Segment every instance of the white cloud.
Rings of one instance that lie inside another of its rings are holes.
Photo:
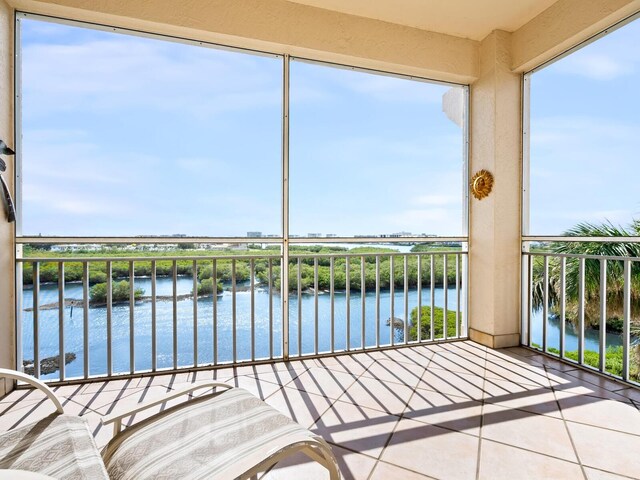
[[[609,81],[633,72],[633,65],[629,63],[628,59],[619,58],[615,58],[614,54],[594,53],[587,53],[577,52],[574,57],[569,57],[563,61],[561,71],[587,77],[596,80],[605,81]]]
[[[535,234],[558,234],[578,223],[586,221],[598,223],[607,220],[624,225],[639,213],[633,210],[640,202],[636,187],[640,181],[640,171],[637,167],[638,140],[640,133],[640,124],[621,116],[616,120],[607,117],[585,116],[559,116],[534,119],[532,123],[531,178],[530,184],[531,204],[531,232]]]
[[[27,43],[23,49],[23,94],[25,107],[40,115],[72,110],[87,111],[116,111],[120,109],[142,109],[153,112],[189,112],[201,118],[226,112],[259,108],[266,106],[279,106],[281,101],[281,67],[279,61],[264,58],[141,38],[95,32],[91,40],[84,39],[81,44],[56,43],[56,38],[47,38],[41,43]]]
[[[591,43],[548,67],[549,71],[560,72],[564,75],[581,76],[597,81],[610,82],[638,72],[640,68],[640,51],[637,46],[640,35],[640,23],[633,22]]]
[[[377,101],[384,102],[441,105],[443,94],[451,87],[386,75],[325,66],[293,63],[292,70],[293,91],[298,92],[302,95],[297,99],[309,102],[317,101],[338,100],[345,91],[370,98]]]

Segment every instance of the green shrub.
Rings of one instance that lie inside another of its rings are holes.
[[[112,298],[113,302],[126,301],[130,300],[130,285],[128,281],[122,280],[123,281],[112,283]],[[90,303],[105,303],[107,300],[107,283],[99,283],[91,287],[90,292]],[[134,290],[134,299],[137,300],[141,298],[145,291],[139,287]]]
[[[427,306],[423,306],[420,320],[421,330],[421,338],[426,339],[430,338],[431,320],[431,307]],[[434,338],[439,338],[443,337],[443,329],[444,309],[440,307],[434,307]],[[455,337],[456,333],[456,315],[454,311],[447,311],[447,337]],[[413,341],[417,340],[417,320],[418,306],[411,311],[411,326],[409,330],[409,341]]]
[[[211,295],[213,292],[213,278],[207,278],[198,283],[197,292],[198,295]],[[223,287],[221,282],[216,282],[217,288],[217,292],[218,294],[223,291]]]
[[[622,346],[612,346],[607,348],[606,352],[605,367],[605,371],[613,375],[621,377],[623,368],[623,350]],[[599,363],[600,357],[599,352],[588,350],[584,350],[584,364],[595,368],[599,368]],[[632,361],[630,364],[630,370],[629,375],[632,380],[636,381],[640,381],[640,371],[638,363]],[[578,362],[578,350],[565,351],[565,358]],[[549,347],[548,352],[559,356],[560,352],[558,348]],[[534,342],[532,345],[537,349],[542,347]]]

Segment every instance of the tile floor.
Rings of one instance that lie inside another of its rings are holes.
[[[66,411],[86,417],[100,447],[111,438],[111,428],[101,427],[99,416],[152,399],[189,384],[213,379],[229,382],[251,391],[293,419],[323,436],[333,447],[344,479],[550,479],[597,479],[640,478],[640,391],[521,348],[490,350],[468,341],[309,360],[178,374],[59,387],[54,390],[63,398]],[[39,393],[20,389],[0,399],[0,432],[27,423],[50,413],[51,406]],[[266,480],[328,478],[323,468],[301,456],[292,457],[261,477]],[[173,401],[156,408],[163,409],[178,401]],[[130,422],[145,418],[138,414]]]

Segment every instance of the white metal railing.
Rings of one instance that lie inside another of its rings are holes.
[[[289,295],[281,296],[283,255],[279,253],[270,254],[183,256],[87,257],[62,255],[18,258],[17,262],[18,282],[18,369],[27,358],[27,369],[40,379],[62,381],[220,366],[326,355],[461,338],[467,338],[466,297],[467,253],[458,250],[405,253],[370,253],[288,254]],[[205,280],[210,279],[210,291],[202,291]],[[223,282],[223,290],[219,292],[218,281]]]
[[[638,309],[631,306],[639,301],[632,288],[640,269],[640,258],[634,257],[524,251],[523,256],[523,294],[522,343],[540,351],[620,379],[627,382],[640,383],[639,372],[640,354]]]

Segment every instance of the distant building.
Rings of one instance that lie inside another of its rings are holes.
[[[263,236],[262,233],[263,232],[255,231],[249,231],[246,236],[252,238],[259,238]]]
[[[308,233],[308,237],[311,238],[320,238],[324,235],[321,233]]]
[[[335,238],[339,236],[336,234],[326,234],[326,238]]]

